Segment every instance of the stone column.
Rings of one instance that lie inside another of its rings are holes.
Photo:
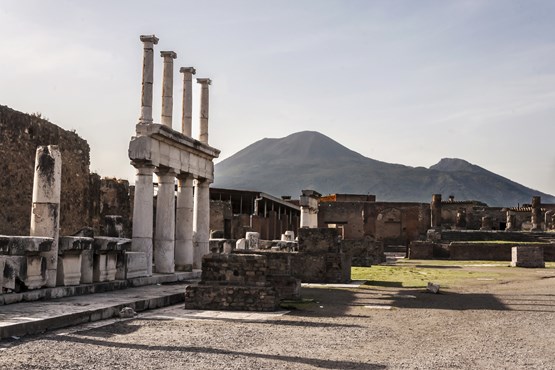
[[[300,228],[318,228],[318,221],[319,199],[321,195],[317,192],[312,190],[302,190],[302,192],[299,203],[301,211],[300,224]]]
[[[541,197],[539,196],[534,196],[532,197],[531,212],[531,219],[532,227],[531,231],[540,231],[542,230],[541,225]]]
[[[142,91],[141,98],[141,115],[139,119],[139,123],[148,124],[153,122],[152,115],[153,80],[153,47],[160,40],[153,35],[141,35],[140,39],[143,43],[144,52],[143,53]]]
[[[482,219],[482,224],[480,230],[491,230],[493,229],[493,225],[492,218],[489,216],[483,216]]]
[[[50,145],[48,146],[39,146],[36,151],[35,167],[33,187],[31,220],[30,229],[30,236],[35,236],[50,237],[54,239],[50,251],[41,253],[41,256],[45,258],[46,262],[47,276],[46,287],[56,287],[58,255],[59,222],[60,210],[61,176],[61,154],[57,145]]]
[[[514,212],[509,209],[507,209],[506,214],[506,226],[505,230],[508,231],[513,231],[515,228],[515,222],[516,218]]]
[[[147,262],[146,270],[147,276],[152,276],[152,271],[153,243],[152,241],[153,231],[153,198],[154,194],[153,187],[153,175],[154,167],[149,164],[137,163],[132,163],[136,168],[135,189],[134,198],[133,219],[132,242],[132,251],[145,253],[145,257]]]
[[[193,268],[198,269],[202,269],[202,256],[209,253],[209,223],[210,211],[209,188],[209,182],[206,180],[195,180],[193,223],[194,231],[193,230],[194,239],[194,249]]]
[[[161,55],[163,58],[163,71],[162,94],[161,124],[162,124],[171,128],[172,127],[173,105],[173,61],[177,56],[176,52],[170,51],[161,51]]]
[[[433,194],[432,196],[431,209],[431,228],[441,228],[441,219],[442,203],[441,194]]]
[[[193,177],[188,174],[180,174],[178,178],[177,203],[176,208],[176,220],[175,255],[175,267],[176,271],[191,271],[193,263],[193,210],[194,206],[193,185]]]
[[[182,114],[182,133],[190,138],[192,135],[192,77],[196,72],[195,68],[191,67],[180,67],[180,73],[183,73],[183,91]]]
[[[205,144],[208,144],[208,130],[209,108],[209,85],[211,84],[211,80],[208,78],[197,78],[197,83],[201,84],[200,114],[200,126],[199,141]]]
[[[156,173],[158,177],[157,208],[156,209],[156,228],[154,244],[154,260],[157,273],[175,273],[175,178],[176,174],[172,170],[165,168],[160,168]]]

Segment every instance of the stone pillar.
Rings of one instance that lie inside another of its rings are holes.
[[[301,209],[300,228],[318,228],[318,219],[319,199],[322,195],[313,190],[302,190],[299,204]]]
[[[205,144],[208,144],[208,129],[209,107],[209,85],[211,84],[211,80],[208,78],[197,78],[197,83],[201,84],[200,114],[200,126],[199,141]]]
[[[441,228],[441,219],[442,203],[441,194],[433,194],[432,196],[431,209],[431,228]]]
[[[182,114],[182,133],[187,136],[192,138],[192,75],[196,74],[195,68],[191,67],[180,67],[180,73],[183,73],[183,91]]]
[[[152,268],[153,246],[152,242],[153,230],[153,198],[154,194],[153,187],[153,175],[154,167],[149,164],[133,163],[136,168],[135,189],[134,199],[133,218],[132,243],[132,251],[145,253],[145,257],[147,262],[146,270],[147,276],[152,276]]]
[[[165,168],[160,168],[156,173],[158,177],[157,208],[156,209],[156,228],[154,244],[154,260],[157,273],[175,273],[175,178],[176,174],[172,170]]]
[[[141,115],[139,119],[139,123],[148,124],[153,122],[152,115],[153,82],[153,47],[160,40],[153,35],[141,35],[140,39],[143,43],[144,52],[143,53],[142,91],[141,98]]]
[[[492,218],[489,216],[483,216],[482,219],[482,224],[480,230],[492,230],[493,228]]]
[[[540,231],[542,230],[541,223],[541,197],[539,196],[534,196],[532,197],[531,212],[531,219],[532,227],[531,231]]]
[[[512,231],[515,229],[516,225],[515,226],[516,217],[513,211],[509,210],[507,210],[506,213],[506,226],[505,230],[508,231]]]
[[[550,210],[545,212],[544,218],[545,230],[551,230],[555,228],[555,226],[552,221],[554,216],[555,216],[555,212],[552,210]]]
[[[30,229],[30,236],[50,237],[54,239],[50,251],[41,253],[41,256],[45,258],[46,262],[47,276],[46,287],[56,287],[58,256],[59,222],[60,210],[61,174],[61,154],[57,145],[50,145],[48,146],[39,146],[36,151],[35,167],[33,187],[31,220]]]
[[[193,210],[194,206],[193,185],[193,176],[186,174],[180,174],[178,178],[177,203],[176,208],[176,224],[175,257],[175,267],[176,271],[191,271],[193,263]]]
[[[194,249],[193,268],[198,269],[202,268],[202,256],[209,253],[209,223],[210,211],[209,188],[209,182],[206,180],[196,180],[195,182],[194,203],[193,222],[194,232]]]
[[[162,124],[171,128],[172,127],[173,105],[173,61],[177,56],[176,52],[170,51],[161,51],[161,55],[163,58],[163,71],[162,94],[161,124]]]

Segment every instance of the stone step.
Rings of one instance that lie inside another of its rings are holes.
[[[186,283],[167,285],[155,285],[132,288],[110,292],[68,297],[44,301],[24,302],[3,306],[0,311],[0,340],[15,336],[18,337],[57,329],[119,316],[120,310],[124,307],[130,307],[137,312],[176,304],[184,302]]]

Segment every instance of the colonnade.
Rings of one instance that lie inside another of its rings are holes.
[[[208,129],[209,87],[211,80],[207,78],[200,78],[196,81],[201,85],[199,135],[199,140],[192,139],[192,79],[196,71],[194,67],[183,67],[179,70],[183,75],[183,99],[181,132],[172,130],[173,95],[173,78],[174,60],[178,55],[172,51],[161,51],[163,67],[161,124],[153,124],[152,109],[154,63],[154,46],[160,41],[153,35],[142,35],[140,39],[144,45],[143,60],[141,114],[137,128],[137,137],[133,137],[132,141],[140,142],[141,136],[147,136],[148,140],[136,145],[130,144],[130,155],[131,163],[136,169],[135,192],[133,219],[132,245],[133,251],[145,252],[147,261],[146,272],[149,277],[153,272],[153,261],[156,273],[170,273],[201,268],[202,255],[209,253],[209,186],[213,179],[213,158],[217,157],[219,151],[208,146]],[[158,189],[156,199],[156,215],[155,230],[153,230],[153,173],[158,176]],[[175,183],[177,179],[177,201],[175,193]]]

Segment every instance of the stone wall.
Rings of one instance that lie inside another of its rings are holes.
[[[65,130],[48,121],[34,115],[30,115],[19,112],[4,106],[0,106],[0,174],[0,205],[0,234],[9,235],[29,235],[34,169],[35,152],[39,145],[58,145],[62,156],[62,176],[60,216],[60,235],[72,234],[90,224],[90,216],[88,212],[90,195],[89,182],[89,155],[90,149],[88,143],[73,132]]]
[[[352,240],[343,240],[342,243],[343,250],[351,255],[351,266],[357,266],[368,267],[375,264],[379,264],[385,262],[385,258],[383,242],[379,242],[370,237],[366,237],[362,239]]]

